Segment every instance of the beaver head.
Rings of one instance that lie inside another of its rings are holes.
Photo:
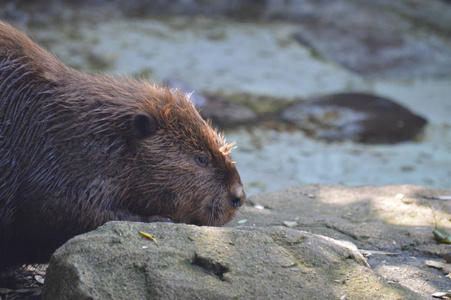
[[[138,110],[130,116],[133,135],[127,141],[131,144],[132,160],[125,167],[133,181],[130,187],[132,193],[129,209],[136,213],[149,215],[154,214],[172,219],[177,222],[221,226],[233,218],[237,210],[245,202],[245,192],[230,154],[233,144],[227,144],[224,138],[206,122],[201,117],[188,98],[180,92],[166,89],[152,88],[144,83],[144,88],[137,104]]]

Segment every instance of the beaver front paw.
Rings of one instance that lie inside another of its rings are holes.
[[[147,222],[151,223],[152,222],[161,222],[174,223],[174,221],[172,219],[164,217],[159,216],[155,215],[157,216],[152,216],[148,217],[148,218]]]

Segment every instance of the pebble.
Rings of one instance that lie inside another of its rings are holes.
[[[284,221],[283,223],[286,227],[290,227],[289,228],[298,226],[298,223],[294,221]]]

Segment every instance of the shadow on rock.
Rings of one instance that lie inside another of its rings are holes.
[[[354,243],[364,254],[371,254],[367,260],[377,273],[412,290],[427,298],[434,292],[447,290],[449,286],[449,278],[444,277],[440,271],[427,267],[424,262],[428,259],[438,259],[449,252],[449,245],[437,243],[433,235],[435,217],[440,227],[450,232],[451,226],[451,201],[437,201],[429,200],[424,196],[451,195],[451,191],[407,185],[387,186],[366,186],[356,187],[317,185],[299,186],[276,192],[251,196],[238,219],[233,221],[230,226],[243,224],[261,227],[283,225]]]

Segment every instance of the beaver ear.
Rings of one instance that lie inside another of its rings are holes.
[[[157,129],[156,121],[153,117],[146,113],[145,113],[140,112],[133,116],[133,120],[132,125],[134,134],[136,138],[141,139],[147,138],[155,133]]]

